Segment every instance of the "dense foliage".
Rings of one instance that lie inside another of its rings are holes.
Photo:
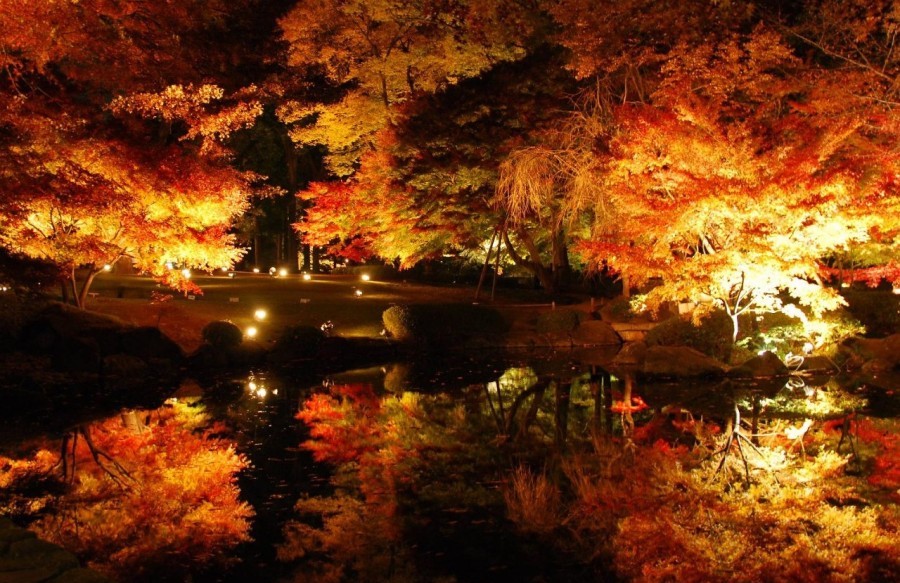
[[[217,436],[225,428],[211,423],[202,410],[176,401],[156,411],[131,411],[84,428],[73,443],[68,439],[62,444],[63,459],[46,444],[27,458],[3,458],[0,484],[13,495],[6,501],[4,513],[23,514],[41,536],[76,553],[87,564],[122,581],[152,581],[171,572],[173,561],[187,572],[227,564],[231,547],[248,540],[252,509],[240,499],[235,477],[248,463],[234,451],[233,445]],[[15,493],[32,495],[43,490],[45,494],[26,505],[19,505]],[[66,483],[60,483],[60,466],[66,474]]]

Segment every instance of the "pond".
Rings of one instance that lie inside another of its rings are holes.
[[[612,375],[601,365],[608,355],[594,355],[593,364],[568,353],[504,355],[487,352],[432,361],[392,363],[320,377],[258,369],[201,383],[186,380],[160,407],[132,409],[87,424],[69,440],[45,438],[7,448],[2,474],[4,512],[119,580],[220,582],[257,581],[537,581],[715,579],[739,565],[743,574],[730,580],[781,579],[777,557],[810,555],[783,579],[818,580],[839,569],[864,577],[897,572],[900,476],[896,422],[900,400],[892,391],[797,375],[765,383],[641,384],[624,371]],[[865,540],[848,536],[847,531],[866,532]],[[756,550],[735,550],[753,539]]]

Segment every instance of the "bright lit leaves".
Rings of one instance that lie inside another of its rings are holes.
[[[233,445],[219,436],[224,428],[211,423],[200,408],[175,401],[157,411],[132,411],[86,427],[97,450],[109,456],[99,458],[103,466],[94,461],[83,437],[71,458],[67,455],[66,467],[75,469],[71,485],[59,485],[63,492],[57,499],[40,498],[23,511],[27,514],[49,509],[32,526],[40,535],[74,552],[90,566],[119,580],[150,581],[171,575],[173,564],[187,571],[229,563],[229,550],[248,539],[253,510],[242,500],[235,478],[248,462],[235,452]],[[45,484],[52,483],[60,470],[58,454],[49,452],[47,443],[32,459],[16,460],[3,458],[0,484],[14,492],[20,484],[43,479]]]

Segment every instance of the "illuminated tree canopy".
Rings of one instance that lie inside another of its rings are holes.
[[[822,284],[835,277],[872,283],[897,280],[897,53],[892,49],[898,20],[895,2],[812,0],[785,8],[742,2],[535,2],[478,0],[343,2],[120,2],[90,1],[30,5],[0,1],[0,90],[5,98],[0,109],[0,215],[4,247],[53,262],[69,280],[75,272],[88,274],[76,296],[83,296],[96,269],[124,255],[158,278],[166,261],[204,269],[230,265],[242,255],[233,229],[259,194],[271,193],[274,183],[298,195],[286,219],[309,244],[361,261],[374,257],[406,267],[452,250],[478,253],[497,230],[509,254],[554,292],[572,265],[614,268],[632,285],[663,282],[646,299],[652,309],[665,300],[713,300],[733,313],[774,307],[782,291],[814,312],[833,308],[840,300]],[[262,118],[277,129],[285,169],[275,169],[263,157],[233,150]],[[297,156],[321,157],[319,168],[298,169]]]
[[[229,12],[240,5],[196,2],[166,4],[116,3],[101,0],[77,3],[0,4],[0,43],[4,73],[0,88],[4,97],[0,112],[3,154],[0,158],[0,242],[9,249],[54,263],[71,283],[77,303],[82,306],[92,279],[104,265],[128,256],[139,268],[181,289],[192,289],[189,282],[165,271],[167,260],[203,270],[231,265],[241,254],[228,230],[233,220],[244,212],[258,177],[233,169],[222,143],[233,131],[252,124],[261,109],[248,90],[227,93],[218,85],[199,82],[232,55],[207,52],[207,41],[225,30]],[[81,279],[76,291],[76,269]]]

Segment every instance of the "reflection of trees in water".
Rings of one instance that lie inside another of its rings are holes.
[[[47,501],[40,516],[25,516],[39,535],[75,553],[90,565],[121,580],[133,581],[181,578],[191,571],[227,562],[227,551],[238,543],[247,540],[252,509],[240,500],[235,476],[246,464],[229,442],[218,437],[224,427],[211,424],[201,409],[175,401],[155,411],[131,412],[81,426],[66,436],[59,447],[61,459],[48,452],[49,443],[40,444],[36,454],[27,459],[5,460],[0,478],[7,486],[39,474],[60,484],[58,497]],[[68,485],[62,485],[63,472]]]
[[[900,525],[897,513],[852,508],[862,481],[844,474],[850,457],[837,452],[849,425],[838,414],[806,422],[804,415],[828,402],[845,402],[843,396],[794,389],[791,398],[809,400],[803,406],[776,392],[727,392],[708,410],[687,398],[664,401],[628,378],[617,379],[598,369],[564,375],[539,373],[529,367],[504,370],[495,381],[472,386],[457,396],[402,393],[381,397],[365,384],[334,386],[308,400],[298,416],[310,426],[311,440],[304,445],[321,461],[335,465],[334,496],[303,499],[297,506],[298,519],[289,524],[279,556],[285,561],[302,561],[296,580],[386,579],[460,575],[459,569],[502,569],[511,562],[528,565],[528,553],[497,541],[520,541],[514,533],[501,534],[505,515],[533,536],[550,536],[540,544],[576,562],[597,556],[608,563],[589,567],[603,573],[614,563],[620,575],[641,577],[639,565],[647,565],[650,578],[669,572],[699,579],[720,572],[743,573],[743,557],[732,552],[741,541],[752,540],[755,548],[747,552],[746,581],[775,568],[774,557],[800,556],[806,566],[847,562],[850,571],[861,577],[882,567],[862,565],[860,549],[871,546],[875,563],[900,556],[890,530]],[[900,485],[896,470],[897,442],[884,439],[857,453],[882,467],[876,483]],[[803,519],[810,523],[809,543],[839,549],[824,559],[805,552],[793,526]],[[724,456],[729,435],[735,448],[735,422],[759,459]],[[736,401],[742,414],[725,433],[729,403],[733,413]],[[853,435],[865,434],[865,425],[852,421]],[[471,546],[496,555],[488,560]]]
[[[614,417],[607,412],[595,411],[595,404],[611,400],[609,375],[585,373],[569,378],[538,374],[530,368],[510,368],[492,382],[472,385],[456,396],[405,392],[380,396],[366,383],[333,384],[306,400],[297,416],[309,426],[311,438],[303,444],[318,460],[336,466],[332,481],[335,491],[332,496],[307,498],[297,503],[297,519],[287,525],[279,556],[284,561],[302,561],[295,580],[339,580],[346,577],[368,580],[423,576],[421,561],[423,555],[451,570],[462,568],[449,557],[462,554],[471,569],[508,568],[509,555],[471,557],[498,543],[482,541],[480,537],[498,536],[509,528],[503,517],[503,481],[520,460],[531,459],[538,463],[549,453],[565,451],[575,437],[577,449],[590,442],[592,430],[604,423],[612,428]],[[451,548],[454,540],[470,549]]]

